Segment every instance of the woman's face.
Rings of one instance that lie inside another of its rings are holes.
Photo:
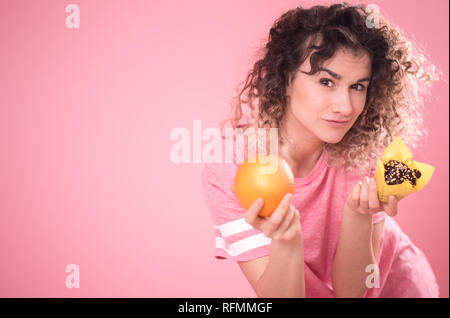
[[[368,86],[371,75],[371,63],[369,55],[361,50],[358,55],[354,55],[352,51],[344,50],[337,50],[335,55],[324,62],[321,71],[313,75],[307,75],[302,72],[310,72],[309,56],[299,68],[293,82],[287,88],[288,104],[286,114],[289,123],[295,122],[296,130],[306,132],[313,137],[330,144],[338,143],[352,126],[364,108]]]

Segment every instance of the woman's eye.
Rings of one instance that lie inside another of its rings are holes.
[[[333,82],[332,80],[326,78],[322,78],[321,80],[320,78],[320,83],[323,85],[328,87],[332,87],[334,83]],[[358,83],[351,86],[354,88],[358,91],[363,91],[365,90],[365,86],[361,84]]]
[[[329,84],[331,83],[331,84],[333,83],[330,79],[324,78],[323,77],[320,81],[321,84],[326,86],[331,87]]]
[[[356,84],[353,86],[355,86],[359,87],[355,90],[360,91],[364,91],[365,90],[365,86],[361,84]]]

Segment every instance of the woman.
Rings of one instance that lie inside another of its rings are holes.
[[[233,192],[234,177],[239,163],[239,151],[233,151],[234,163],[213,163],[205,165],[202,176],[206,199],[215,225],[216,241],[216,258],[235,259],[258,297],[438,297],[439,292],[433,272],[426,257],[408,238],[393,219],[397,212],[397,200],[392,196],[386,204],[378,200],[373,174],[376,158],[380,157],[385,147],[398,135],[411,146],[425,133],[420,128],[422,103],[418,95],[435,77],[434,67],[426,68],[425,59],[398,30],[380,16],[375,24],[371,22],[368,8],[363,5],[354,6],[344,3],[328,6],[316,6],[309,9],[297,8],[284,13],[273,25],[263,56],[254,65],[238,97],[231,123],[231,128],[278,128],[279,155],[287,161],[295,175],[295,192],[285,196],[270,218],[262,218],[257,215],[263,204],[257,200],[247,211],[242,208]]]

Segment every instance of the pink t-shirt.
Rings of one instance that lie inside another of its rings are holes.
[[[331,280],[333,258],[337,247],[341,224],[343,207],[347,196],[354,184],[362,178],[337,168],[331,168],[326,165],[327,152],[323,151],[313,170],[305,178],[295,178],[295,190],[291,204],[299,210],[304,243],[305,279],[306,297],[315,298],[334,297]],[[246,261],[270,255],[270,240],[261,232],[245,222],[244,218],[246,211],[239,203],[233,192],[234,178],[238,167],[243,157],[232,153],[233,163],[206,163],[202,172],[202,180],[205,197],[214,224],[215,242],[215,258],[220,259],[231,259],[237,261]],[[366,292],[365,297],[383,297],[387,298],[408,297],[438,297],[439,291],[432,269],[426,257],[410,240],[395,221],[383,211],[373,215],[373,224],[384,221],[384,229],[378,258],[379,276],[379,287],[372,287]],[[374,272],[368,272],[368,276]]]

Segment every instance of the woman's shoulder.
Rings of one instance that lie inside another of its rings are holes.
[[[239,156],[239,148],[234,146],[227,138],[221,138],[221,144],[216,147],[216,151],[220,149],[216,155],[212,157],[209,162],[204,162],[203,165],[201,176],[203,183],[213,184],[220,187],[228,187],[234,180],[234,178],[240,163]]]
[[[227,213],[231,210],[241,212],[241,208],[234,194],[234,181],[236,173],[239,167],[239,160],[236,162],[236,157],[230,156],[236,153],[234,150],[224,150],[221,156],[217,156],[217,160],[204,163],[201,174],[201,177],[204,193],[208,204],[212,210],[215,217],[220,216],[220,223],[229,216],[224,212],[227,206]]]
[[[220,163],[214,162],[212,163],[204,163],[202,168],[201,177],[203,182],[211,182],[216,184],[220,183],[221,184],[229,182],[233,180],[238,168],[238,165],[233,163],[226,163],[224,162]]]

